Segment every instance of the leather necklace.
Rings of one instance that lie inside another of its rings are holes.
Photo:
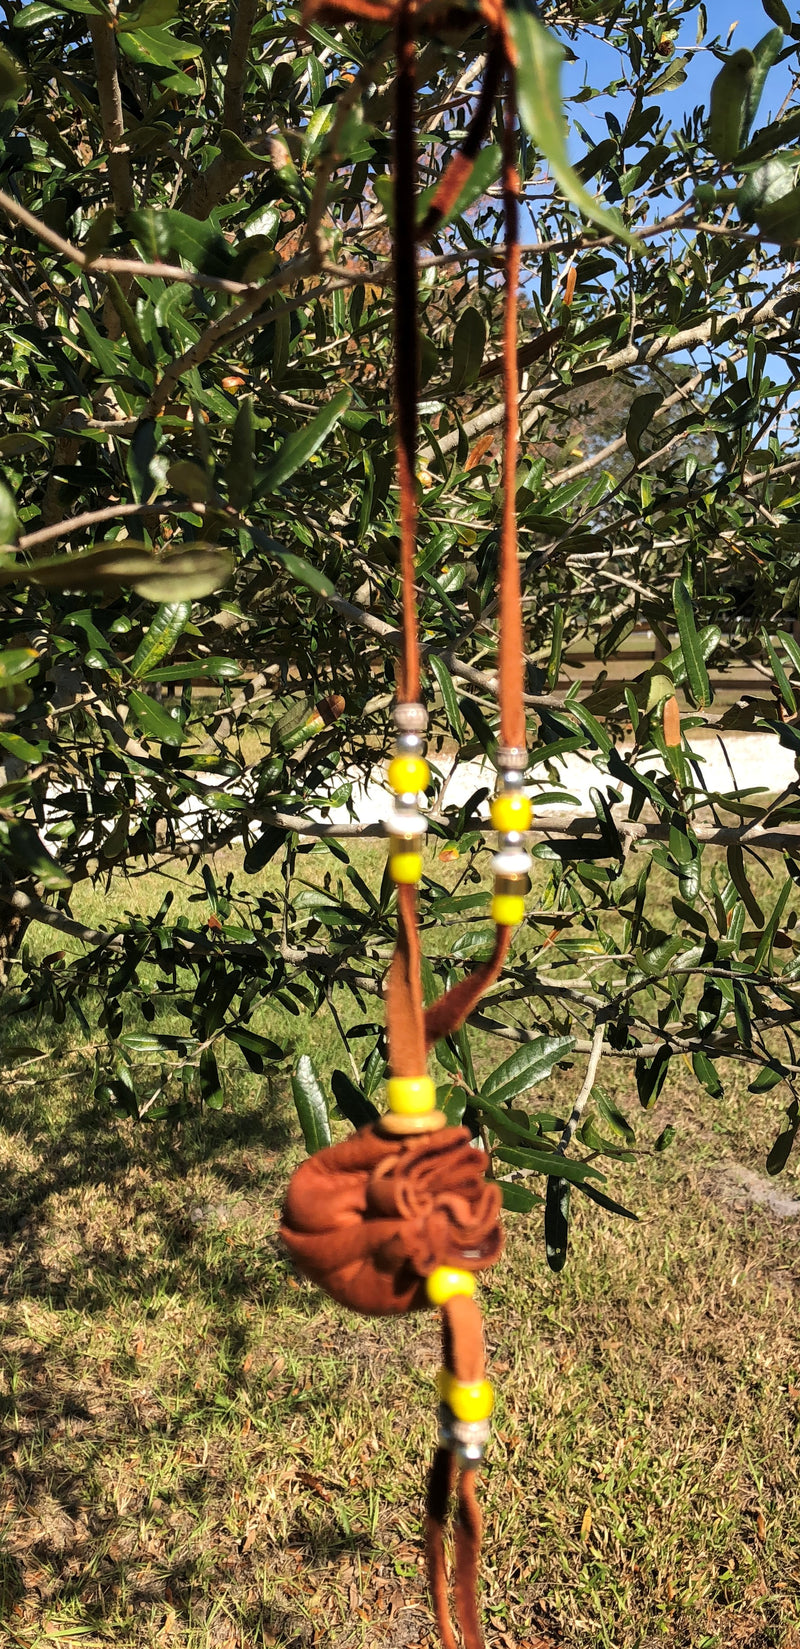
[[[431,1593],[443,1649],[458,1649],[449,1610],[444,1538],[449,1508],[455,1499],[453,1602],[465,1649],[483,1647],[476,1596],[481,1530],[474,1478],[488,1439],[493,1397],[485,1373],[482,1319],[475,1297],[476,1275],[494,1263],[503,1245],[500,1187],[485,1177],[487,1158],[436,1107],[435,1085],[425,1069],[428,1050],[462,1024],[502,968],[515,926],[522,920],[531,862],[524,843],[532,808],[522,788],[526,764],[521,597],[515,510],[515,483],[518,441],[517,302],[519,259],[514,58],[501,0],[481,0],[480,14],[490,33],[482,91],[460,149],[449,164],[420,226],[416,226],[415,39],[420,32],[466,20],[457,9],[423,7],[404,0],[305,0],[304,21],[383,23],[395,30],[397,66],[394,137],[394,373],[402,612],[402,641],[395,712],[397,747],[387,775],[395,799],[389,823],[389,869],[397,890],[398,939],[386,983],[386,1013],[390,1071],[386,1114],[348,1139],[307,1159],[291,1178],[281,1234],[297,1268],[338,1301],[361,1313],[388,1315],[435,1307],[441,1311],[443,1357],[439,1380],[439,1443],[429,1478],[426,1511],[426,1549]],[[500,842],[493,860],[495,941],[490,958],[426,1009],[423,1004],[416,894],[425,824],[419,804],[430,777],[423,750],[428,718],[421,696],[415,581],[418,384],[417,245],[449,215],[485,138],[500,90],[504,92],[502,177],[505,244],[503,495],[500,559],[498,691],[500,714],[497,790],[490,811]]]

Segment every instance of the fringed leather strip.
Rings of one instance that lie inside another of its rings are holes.
[[[454,1457],[443,1447],[436,1452],[429,1479],[426,1512],[426,1550],[429,1580],[436,1619],[444,1649],[458,1649],[449,1613],[444,1537],[449,1507],[457,1484],[457,1517],[454,1533],[455,1557],[453,1587],[456,1618],[462,1634],[464,1649],[485,1649],[477,1608],[477,1583],[482,1530],[482,1521],[475,1490],[473,1470],[458,1470]],[[457,1295],[442,1307],[443,1366],[459,1380],[471,1385],[483,1379],[485,1363],[481,1314],[474,1299]]]
[[[506,64],[502,41],[494,38],[488,55],[478,102],[464,138],[456,154],[449,163],[429,204],[425,217],[416,230],[417,240],[424,241],[434,234],[443,219],[447,218],[470,177],[478,153],[488,134],[495,101],[499,90]]]
[[[500,687],[500,729],[502,745],[523,748],[526,738],[524,691],[524,643],[515,497],[518,441],[517,371],[518,290],[520,266],[519,225],[519,178],[516,166],[516,112],[513,71],[508,67],[503,134],[503,192],[505,231],[505,298],[503,340],[503,388],[504,410],[503,466],[503,501],[500,552],[499,602],[500,612],[498,671]]]
[[[426,1049],[430,1050],[436,1042],[458,1029],[477,1005],[481,998],[499,976],[509,950],[513,929],[498,925],[495,930],[495,943],[491,957],[425,1009],[424,1020]]]

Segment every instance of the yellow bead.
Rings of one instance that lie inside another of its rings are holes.
[[[411,755],[395,756],[390,764],[387,777],[390,787],[399,795],[426,791],[430,783],[430,769],[423,757]]]
[[[422,856],[416,852],[393,853],[389,860],[389,868],[391,879],[397,884],[415,884],[420,881],[423,867]]]
[[[476,1289],[476,1280],[473,1274],[465,1271],[440,1265],[426,1278],[426,1293],[431,1304],[439,1307],[455,1296],[464,1295],[472,1297]]]
[[[497,831],[503,834],[510,832],[525,832],[530,828],[532,817],[532,805],[529,797],[519,792],[505,792],[493,798],[490,809],[492,826]]]
[[[522,922],[525,912],[525,905],[524,898],[519,895],[498,894],[493,897],[491,904],[491,916],[494,923],[498,926],[515,926]]]
[[[488,1419],[492,1413],[494,1405],[493,1391],[490,1383],[484,1380],[471,1384],[459,1382],[446,1368],[439,1371],[438,1386],[440,1398],[450,1409],[456,1419],[466,1423]]]
[[[387,1098],[390,1111],[396,1114],[406,1116],[418,1116],[434,1109],[436,1096],[434,1082],[429,1076],[422,1076],[417,1078],[397,1077],[389,1078],[387,1085]]]

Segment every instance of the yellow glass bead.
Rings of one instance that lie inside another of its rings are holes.
[[[461,1295],[472,1297],[476,1289],[476,1279],[472,1273],[450,1267],[439,1266],[426,1278],[426,1292],[431,1305],[441,1306],[453,1297]]]
[[[450,1409],[455,1418],[463,1422],[472,1422],[488,1419],[492,1413],[494,1405],[494,1397],[491,1384],[485,1379],[471,1384],[459,1382],[447,1369],[441,1369],[438,1378],[438,1387],[440,1398]]]
[[[515,926],[522,922],[525,912],[525,905],[524,898],[520,895],[498,894],[493,897],[491,904],[491,913],[492,921],[498,926]]]
[[[389,784],[396,794],[415,794],[426,791],[430,783],[430,768],[423,757],[411,755],[395,756],[390,763],[387,776]]]
[[[398,1115],[411,1116],[421,1115],[434,1109],[436,1096],[435,1085],[432,1079],[426,1075],[417,1078],[391,1077],[387,1083],[387,1098],[390,1111]]]
[[[518,791],[501,793],[492,800],[490,810],[492,827],[501,834],[511,832],[525,832],[530,828],[532,817],[532,805],[529,797]]]
[[[417,884],[421,878],[423,865],[422,856],[416,852],[393,853],[389,860],[389,870],[391,878],[396,884]]]

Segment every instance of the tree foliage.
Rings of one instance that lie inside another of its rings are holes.
[[[109,9],[99,0],[8,0],[0,66],[4,246],[0,265],[2,394],[0,742],[5,760],[0,829],[6,950],[17,951],[2,1012],[102,1013],[98,1081],[129,1111],[224,1103],[219,1051],[229,1041],[255,1074],[286,1065],[286,1051],[252,1028],[261,1003],[276,999],[295,1014],[354,996],[365,1017],[349,1047],[361,1076],[334,1076],[334,1103],[356,1125],[372,1114],[384,1068],[379,997],[392,939],[392,891],[365,883],[352,795],[386,755],[398,616],[391,395],[391,41],[375,29],[303,30],[294,9],[154,0]],[[474,1021],[497,1036],[504,1063],[480,1087],[467,1028],[437,1050],[437,1075],[449,1113],[485,1131],[511,1208],[533,1207],[549,1172],[551,1263],[563,1251],[567,1181],[608,1209],[602,1173],[632,1148],[633,1128],[595,1081],[571,1156],[555,1154],[565,1120],[519,1098],[578,1052],[628,1059],[642,1107],[655,1105],[672,1057],[683,1052],[712,1097],[721,1056],[748,1063],[755,1088],[787,1084],[789,1117],[768,1159],[778,1172],[796,1135],[800,951],[792,890],[800,875],[798,787],[777,798],[708,790],[695,729],[764,729],[799,752],[800,474],[796,353],[800,298],[792,261],[800,227],[797,25],[771,0],[761,41],[713,37],[702,5],[566,0],[541,21],[521,7],[512,14],[519,58],[524,235],[518,509],[527,623],[532,795],[560,796],[559,756],[576,751],[596,772],[589,818],[566,799],[536,824],[545,882],[499,987]],[[493,135],[450,219],[421,250],[420,612],[433,731],[432,845],[421,895],[429,993],[482,954],[490,938],[479,882],[486,863],[484,785],[463,808],[450,805],[443,779],[453,762],[492,754],[500,408],[499,148]],[[420,212],[464,130],[479,81],[484,41],[465,6],[461,32],[429,38],[419,55]],[[75,888],[147,867],[190,878],[199,896],[196,921],[170,919],[170,892],[154,912],[89,931],[69,911]],[[327,1136],[320,1080],[305,1060],[293,1083],[307,1143]],[[662,656],[626,680],[605,668],[637,625],[654,632]],[[83,938],[79,960],[54,962],[23,942],[31,920]],[[763,673],[763,690],[721,711],[711,684],[745,661]],[[563,688],[563,657],[583,641],[603,666],[590,688]],[[341,870],[309,888],[308,861],[327,838]],[[750,886],[749,867],[767,853],[775,892],[765,910]],[[712,58],[716,77],[709,100],[689,108],[686,93]],[[666,928],[654,890],[653,866],[666,876],[673,911]],[[158,1030],[165,1002],[185,1016],[180,1036]],[[237,868],[218,883],[213,854],[234,848]],[[350,823],[325,823],[329,809],[351,808]],[[261,872],[279,863],[280,891]]]

